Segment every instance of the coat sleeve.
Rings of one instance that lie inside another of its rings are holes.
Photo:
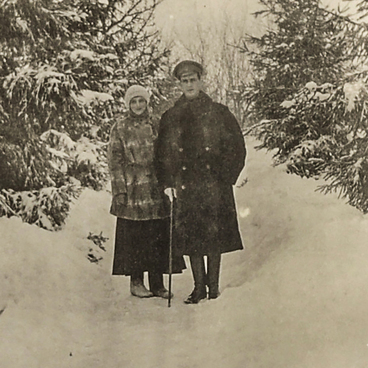
[[[235,184],[245,164],[246,152],[245,141],[239,125],[234,115],[230,112],[228,108],[224,106],[222,114],[224,125],[224,133],[222,139],[222,176],[223,180],[228,183]]]
[[[126,193],[126,184],[124,168],[125,160],[124,146],[119,136],[118,131],[116,123],[111,129],[109,145],[108,146],[108,163],[110,174],[111,179],[112,193],[113,197],[119,194]]]
[[[172,127],[170,123],[170,119],[167,112],[165,112],[160,121],[158,130],[158,134],[157,138],[155,142],[155,156],[154,163],[157,179],[159,184],[163,189],[171,187],[174,188],[175,186],[174,174],[173,165],[173,156]]]

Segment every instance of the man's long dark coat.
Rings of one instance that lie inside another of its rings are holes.
[[[198,98],[189,101],[183,96],[162,116],[155,151],[157,176],[162,189],[171,187],[177,190],[177,203],[175,215],[175,246],[174,251],[182,255],[207,255],[212,251],[228,252],[239,250],[243,248],[239,232],[232,185],[234,185],[244,165],[246,152],[244,139],[239,126],[235,118],[226,106],[213,102],[209,96],[201,92]]]

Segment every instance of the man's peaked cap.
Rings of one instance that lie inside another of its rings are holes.
[[[203,66],[199,63],[195,61],[191,60],[183,60],[185,61],[181,61],[179,64],[178,63],[174,69],[173,74],[176,78],[180,80],[181,76],[184,74],[193,73],[197,73],[201,76],[202,75],[204,71]]]

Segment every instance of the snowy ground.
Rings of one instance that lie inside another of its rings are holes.
[[[54,234],[23,223],[16,219],[0,218],[0,283],[0,367],[9,368],[198,368],[366,368],[368,364],[368,218],[332,196],[324,196],[313,192],[319,182],[305,180],[285,174],[282,167],[272,168],[270,155],[255,151],[252,143],[248,143],[249,153],[247,167],[239,181],[248,176],[249,182],[236,190],[241,229],[246,250],[223,256],[220,298],[191,306],[181,303],[192,288],[190,269],[173,278],[174,299],[171,308],[167,308],[167,302],[157,298],[142,300],[129,296],[127,277],[110,277],[114,231],[114,218],[108,214],[110,195],[105,192],[96,193],[86,190],[74,207],[65,230]],[[101,233],[109,238],[105,253],[87,239],[89,232]],[[99,264],[90,263],[86,257],[91,247],[96,256],[104,256]]]

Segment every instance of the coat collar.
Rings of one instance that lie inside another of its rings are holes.
[[[148,110],[146,112],[141,115],[137,115],[135,114],[131,111],[128,112],[126,120],[130,123],[127,124],[134,126],[137,126],[147,124],[151,124],[151,122]]]
[[[202,109],[206,106],[210,105],[212,103],[212,99],[205,93],[202,91],[200,91],[199,96],[192,100],[187,99],[184,94],[179,98],[175,104],[176,106],[181,107],[187,107],[193,110],[194,111],[201,109]]]

